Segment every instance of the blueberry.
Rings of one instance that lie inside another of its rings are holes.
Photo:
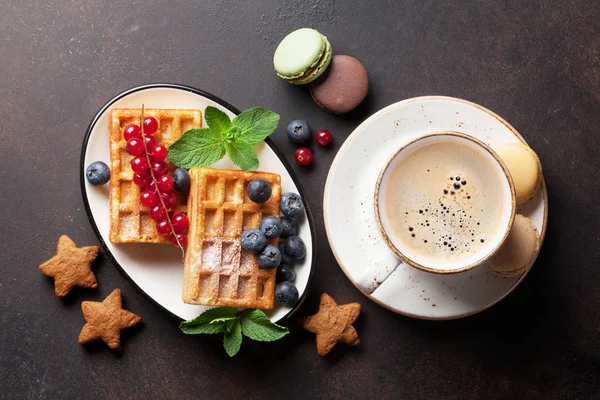
[[[188,173],[186,169],[182,168],[176,168],[173,173],[174,184],[174,188],[176,191],[184,193],[189,191],[190,185],[190,178]]]
[[[88,181],[93,185],[104,185],[109,181],[110,177],[110,169],[105,163],[100,161],[96,161],[89,165],[86,170],[86,176]]]
[[[268,182],[262,179],[255,179],[250,182],[246,188],[248,196],[253,202],[258,203],[264,203],[270,198],[271,194],[271,187]]]
[[[295,193],[287,192],[282,195],[281,198],[280,207],[281,211],[286,217],[294,219],[301,215],[303,213],[304,207],[301,199],[299,195]]]
[[[306,250],[305,244],[301,238],[297,236],[290,236],[286,241],[284,245],[284,251],[287,256],[293,260],[297,260],[301,259],[305,256]]]
[[[285,264],[281,264],[277,269],[276,274],[276,282],[278,283],[284,281],[289,281],[291,282],[295,280],[296,274],[294,270],[291,266]]]
[[[281,261],[281,253],[277,246],[272,245],[268,245],[262,252],[258,257],[258,261],[259,267],[267,269],[272,269],[278,267]]]
[[[273,239],[279,237],[281,234],[283,229],[282,225],[280,221],[277,217],[273,216],[264,217],[260,223],[260,229],[264,234],[267,239]]]
[[[307,122],[304,120],[295,120],[290,122],[287,128],[287,134],[289,139],[293,142],[298,144],[302,144],[307,143],[310,139],[311,134]]]
[[[261,252],[265,248],[266,244],[266,238],[264,234],[261,230],[254,228],[249,228],[244,231],[241,237],[241,245],[242,249],[249,251],[256,252]]]
[[[295,285],[288,281],[284,281],[277,284],[275,291],[275,296],[280,304],[285,305],[292,305],[298,301],[299,294],[297,289]]]
[[[284,248],[284,244],[286,244],[282,241],[281,240],[279,244],[279,248],[281,255],[282,259],[281,263],[284,264],[291,265],[293,262],[293,260],[285,253]]]
[[[281,234],[280,237],[285,238],[297,235],[297,229],[295,223],[290,219],[286,217],[282,217],[280,221],[281,224],[283,229]]]

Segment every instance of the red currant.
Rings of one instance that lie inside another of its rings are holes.
[[[151,168],[154,174],[157,179],[162,176],[168,173],[168,168],[165,162],[158,162],[156,161],[151,163]]]
[[[170,175],[166,174],[158,178],[158,188],[162,191],[166,191],[164,192],[170,191],[172,190],[174,186],[174,181],[173,179]]]
[[[158,128],[158,124],[157,120],[153,117],[146,117],[143,122],[144,128],[144,134],[147,135],[152,135],[156,132]]]
[[[169,209],[174,206],[177,200],[177,197],[175,193],[176,192],[170,191],[166,192],[161,192],[161,197],[164,203],[165,207],[169,208]]]
[[[332,136],[331,132],[325,129],[317,132],[316,137],[316,139],[317,143],[323,146],[326,146],[330,144],[332,140]]]
[[[184,213],[178,213],[173,216],[171,221],[172,223],[173,228],[176,233],[182,233],[186,231],[188,229],[189,225],[189,221],[187,215]]]
[[[167,219],[164,219],[158,222],[157,221],[156,228],[157,232],[162,235],[167,235],[171,233],[171,228],[169,223]]]
[[[148,174],[147,169],[148,171],[149,166],[147,161],[145,157],[138,156],[131,161],[131,167],[134,172],[139,174],[142,176],[144,176]]]
[[[127,143],[127,147],[126,145],[127,151],[128,153],[133,156],[141,156],[145,151],[144,145],[141,139],[135,138],[131,138]]]
[[[146,190],[142,192],[140,196],[140,200],[143,205],[147,207],[151,207],[155,206],[157,202],[157,198],[154,192],[153,192],[149,190]]]
[[[303,147],[296,149],[295,155],[295,159],[298,164],[302,166],[307,166],[312,163],[313,158],[313,154],[312,152],[309,148]]]
[[[133,181],[136,185],[141,187],[148,186],[152,180],[149,176],[143,176],[137,173],[136,172],[133,176]]]
[[[124,132],[124,137],[127,142],[131,139],[136,138],[141,138],[141,129],[138,125],[134,124],[130,124],[125,127]]]
[[[156,161],[163,161],[166,159],[167,155],[167,151],[166,147],[161,144],[156,144],[158,145],[153,146],[150,152],[151,156],[152,154],[152,159]]]
[[[187,236],[186,234],[178,233],[180,234],[176,234],[177,239],[176,240],[175,236],[171,236],[170,239],[175,246],[179,246],[183,247],[187,246]]]
[[[156,140],[151,136],[146,136],[144,139],[146,148],[148,152],[148,154],[152,154],[152,150],[157,144]]]
[[[163,205],[155,205],[150,211],[150,216],[153,220],[157,221],[161,221],[165,219],[166,219],[167,215],[166,210],[161,206]]]
[[[157,185],[155,181],[150,178],[150,180],[148,184],[146,186],[147,189],[155,193],[157,192]]]

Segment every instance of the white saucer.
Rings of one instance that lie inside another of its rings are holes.
[[[460,99],[436,96],[427,96],[402,101],[391,105],[374,114],[361,124],[349,137],[338,152],[329,172],[324,193],[324,217],[327,234],[331,248],[340,266],[349,279],[369,298],[392,311],[411,317],[425,319],[451,319],[464,317],[481,311],[495,304],[509,294],[524,278],[531,266],[519,277],[501,278],[488,271],[485,264],[467,272],[450,275],[441,275],[420,271],[402,262],[375,291],[363,289],[359,283],[364,277],[365,269],[377,259],[391,252],[385,243],[375,221],[373,195],[377,178],[385,161],[399,148],[408,142],[432,131],[449,130],[461,132],[476,137],[492,147],[503,143],[525,141],[516,130],[496,114],[476,104]],[[537,228],[543,242],[547,221],[547,191],[543,182],[541,187],[530,202],[517,207],[517,212],[531,219]]]
[[[108,112],[114,108],[140,108],[143,103],[146,108],[199,109],[204,111],[207,106],[213,106],[222,110],[232,118],[239,112],[234,107],[212,95],[190,87],[168,84],[155,84],[131,89],[119,95],[107,103],[99,112],[91,123],[84,139],[81,160],[81,181],[84,203],[92,226],[105,251],[128,278],[144,293],[158,304],[173,314],[185,320],[195,317],[209,307],[185,304],[182,300],[183,268],[180,251],[172,245],[128,244],[114,245],[109,240],[109,206],[108,185],[97,187],[90,184],[85,177],[85,167],[95,161],[102,161],[109,165],[108,122]],[[277,304],[273,310],[266,312],[273,321],[279,321],[288,317],[299,308],[306,297],[308,284],[313,274],[316,256],[316,245],[314,223],[307,202],[305,202],[306,218],[302,218],[298,227],[298,233],[306,245],[306,256],[302,261],[295,264],[296,278],[295,283],[301,297],[293,308],[284,307]],[[306,199],[292,170],[268,138],[264,143],[256,146],[261,170],[281,174],[282,192],[296,192]],[[237,168],[227,157],[212,166],[220,168]]]

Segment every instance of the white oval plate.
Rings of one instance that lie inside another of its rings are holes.
[[[106,252],[125,275],[144,293],[158,304],[176,316],[186,320],[193,318],[210,307],[185,304],[182,300],[183,268],[180,251],[175,246],[151,244],[125,244],[115,245],[109,241],[109,206],[108,185],[97,187],[90,184],[85,177],[85,167],[91,163],[98,160],[110,165],[108,137],[108,112],[114,108],[140,108],[143,103],[146,108],[197,109],[204,111],[207,106],[213,106],[222,110],[232,118],[239,112],[234,107],[212,95],[190,87],[168,84],[154,84],[131,89],[115,97],[100,110],[89,126],[82,149],[81,164],[81,184],[84,203],[93,228]],[[302,219],[298,227],[299,236],[303,239],[306,245],[306,257],[295,265],[297,276],[295,282],[300,295],[299,300],[293,308],[276,305],[274,309],[265,313],[274,321],[280,321],[288,317],[299,308],[306,297],[308,284],[312,277],[316,256],[314,225],[309,207],[305,200],[306,218]],[[264,143],[256,146],[261,170],[281,174],[282,192],[295,192],[306,198],[292,170],[269,139]],[[237,168],[227,157],[212,166],[219,168]]]
[[[479,139],[492,147],[509,142],[525,142],[518,132],[498,115],[476,104],[460,99],[437,96],[426,96],[406,100],[390,105],[365,120],[347,139],[334,159],[327,180],[324,195],[324,217],[327,234],[331,248],[340,266],[349,279],[369,298],[388,309],[407,316],[424,319],[451,319],[464,317],[481,311],[495,304],[510,293],[524,278],[531,266],[519,277],[501,278],[488,271],[485,265],[463,273],[450,275],[433,274],[418,270],[403,263],[370,295],[357,284],[366,267],[383,254],[391,252],[384,241],[375,221],[373,196],[377,178],[385,162],[396,150],[410,141],[432,131],[450,130],[466,133]],[[544,182],[541,188],[529,202],[517,208],[517,212],[526,216],[534,222],[543,242],[547,220],[547,194]]]

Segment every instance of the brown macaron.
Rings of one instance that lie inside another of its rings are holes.
[[[358,106],[367,96],[369,84],[367,71],[363,65],[356,59],[350,56],[342,55],[334,55],[328,69],[316,80],[310,84],[311,95],[316,103],[321,107],[327,111],[336,114],[341,114],[349,112]]]

